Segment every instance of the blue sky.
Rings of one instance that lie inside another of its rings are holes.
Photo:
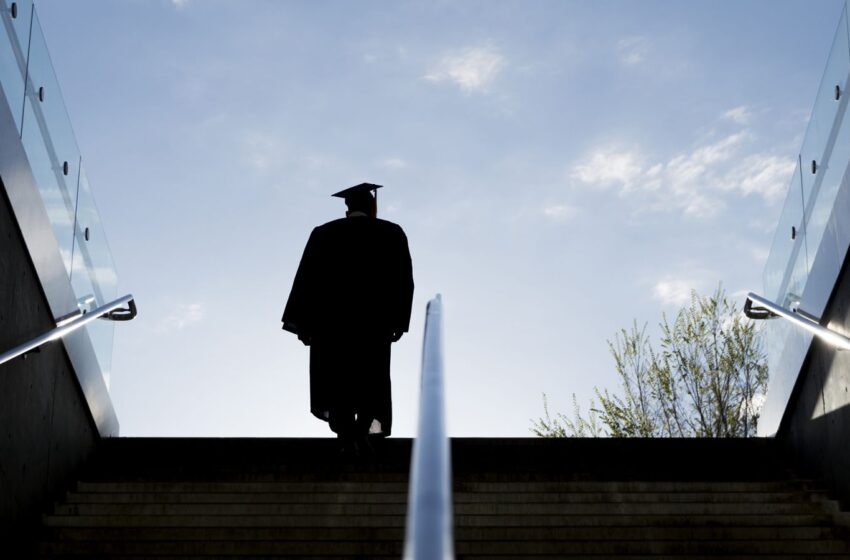
[[[416,417],[419,361],[425,302],[437,292],[444,294],[449,430],[455,436],[526,436],[547,392],[553,408],[569,411],[573,392],[585,404],[594,386],[617,388],[606,340],[635,320],[652,325],[686,301],[690,288],[707,293],[721,283],[742,303],[742,292],[761,289],[761,274],[843,1],[645,2],[229,2],[214,0],[39,1],[37,7],[118,269],[120,290],[135,294],[141,312],[135,321],[117,326],[111,384],[123,435],[319,436],[331,433],[308,413],[307,349],[279,328],[279,318],[310,228],[342,215],[343,206],[329,194],[362,180],[382,184],[379,215],[402,225],[410,238],[416,286],[411,332],[393,347],[394,435],[412,436]]]

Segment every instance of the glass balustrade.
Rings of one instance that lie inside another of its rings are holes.
[[[8,0],[0,0],[0,10],[2,10],[2,25],[0,25],[0,84],[20,134],[23,107],[29,40],[29,32],[33,8],[31,1],[19,2],[12,2]]]
[[[117,298],[117,276],[109,247],[89,182],[83,169],[81,156],[37,15],[32,1],[15,2],[0,0],[2,25],[0,29],[0,84],[21,135],[21,140],[46,211],[81,312],[88,312]],[[86,327],[105,380],[109,384],[114,323],[110,321],[94,321]]]
[[[850,36],[848,32],[847,7],[843,10],[804,138],[801,150],[764,271],[764,291],[767,296],[782,305],[793,307],[805,304],[804,298],[817,256],[823,261],[826,249],[837,255],[835,243],[824,248],[824,237],[850,157],[850,128],[844,124],[848,98],[847,81],[850,71]]]
[[[96,307],[112,301],[118,297],[116,272],[106,236],[84,168],[81,168],[74,240],[73,263],[71,279],[80,309],[87,312]],[[114,326],[113,322],[104,320],[90,323],[87,328],[108,388],[110,380],[112,347]]]
[[[837,204],[848,197],[841,194],[850,160],[850,126],[846,118],[850,94],[847,90],[850,73],[850,35],[846,3],[839,22],[799,154],[797,167],[794,172],[765,267],[763,279],[765,296],[786,308],[799,309],[818,316],[823,312],[836,281],[847,249],[848,232],[838,232],[841,228],[850,229],[847,218],[838,214]],[[764,335],[771,378],[759,431],[765,436],[776,430],[809,347],[811,335],[795,329],[787,321],[773,320],[764,325]]]
[[[38,21],[37,14],[34,13],[29,57],[21,138],[57,240],[67,270],[70,275],[73,244],[73,234],[80,156],[61,93]]]
[[[766,296],[774,301],[783,302],[789,289],[799,287],[803,280],[806,268],[806,247],[804,243],[804,211],[802,193],[802,180],[799,159],[789,184],[788,192],[775,234],[763,274],[764,292]]]

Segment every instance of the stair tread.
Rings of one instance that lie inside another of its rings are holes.
[[[798,477],[783,464],[773,441],[622,440],[614,441],[469,438],[452,441],[455,552],[461,560],[514,557],[555,558],[756,558],[847,558],[850,554],[850,517],[811,480]],[[42,520],[41,558],[311,558],[397,558],[402,555],[408,493],[410,440],[395,439],[382,442],[378,460],[340,463],[334,439],[283,439],[121,438],[106,441],[97,460]],[[622,457],[642,457],[641,461],[622,462]]]

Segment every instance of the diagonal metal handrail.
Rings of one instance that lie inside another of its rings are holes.
[[[34,350],[45,343],[59,339],[95,320],[101,318],[116,321],[131,320],[137,315],[137,311],[133,296],[128,294],[89,312],[77,316],[71,319],[65,319],[58,321],[56,327],[10,350],[0,354],[0,365]]]
[[[808,331],[841,350],[850,350],[850,338],[844,336],[823,326],[809,315],[800,310],[790,310],[751,292],[747,297],[744,307],[744,313],[749,317],[755,319],[766,319],[776,316],[784,318],[796,326]],[[759,307],[752,307],[754,302]]]
[[[445,417],[442,336],[442,298],[438,295],[428,303],[423,345],[419,416],[417,434],[413,445],[407,515],[404,557],[408,559],[423,560],[449,559],[454,558],[450,445],[446,434]]]

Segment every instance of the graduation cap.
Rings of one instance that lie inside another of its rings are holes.
[[[342,198],[349,204],[349,202],[361,201],[368,198],[370,200],[377,200],[377,190],[383,186],[369,183],[361,183],[333,194],[332,196]]]

